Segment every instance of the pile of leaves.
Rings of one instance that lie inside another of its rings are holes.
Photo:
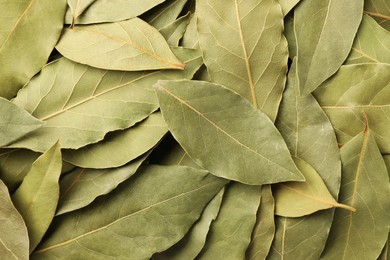
[[[388,0],[149,0],[4,0],[0,5],[0,259],[225,259],[389,259],[388,243],[390,215],[390,9]]]

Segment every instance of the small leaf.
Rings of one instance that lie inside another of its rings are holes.
[[[197,25],[197,18],[196,14],[192,14],[191,17],[190,21],[183,36],[181,44],[185,47],[192,48],[198,48],[199,44],[198,40]]]
[[[244,98],[220,85],[205,82],[181,80],[179,81],[160,81],[156,84],[158,97],[163,116],[172,134],[185,150],[197,164],[218,176],[248,184],[264,184],[285,181],[300,181],[304,179],[295,166],[282,138],[270,119],[263,113],[255,108]],[[272,151],[268,147],[273,147]]]
[[[62,164],[60,146],[58,142],[54,145],[34,162],[31,169],[26,176],[21,184],[12,197],[14,204],[25,220],[30,240],[30,252],[32,252],[41,240],[49,226],[54,216],[59,196],[59,186],[58,182],[61,171]]]
[[[0,255],[2,259],[16,259],[25,260],[29,259],[29,239],[26,226],[24,222],[22,217],[16,209],[12,203],[8,190],[4,183],[0,180],[0,247]]]
[[[177,47],[179,44],[180,39],[182,38],[185,31],[189,23],[191,18],[190,13],[185,14],[187,15],[181,17],[172,23],[159,30],[159,31],[164,37],[166,39],[169,46],[173,46]]]
[[[96,1],[97,0],[67,0],[69,8],[67,10],[65,17],[65,23],[66,23],[74,25],[76,23],[77,19],[90,5]]]
[[[159,30],[172,23],[175,21],[182,11],[185,4],[186,4],[187,0],[165,0],[164,3],[157,6],[144,14],[143,14],[141,18],[152,26]]]
[[[388,31],[390,31],[390,7],[387,1],[388,0],[365,0],[364,3],[364,13],[365,13],[371,16],[384,28]]]

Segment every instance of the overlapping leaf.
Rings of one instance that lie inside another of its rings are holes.
[[[65,16],[65,23],[71,24],[73,25],[77,22],[77,18],[93,3],[97,0],[67,0],[69,8],[68,8],[66,13]]]
[[[144,20],[154,27],[160,30],[161,29],[170,24],[174,22],[179,15],[183,9],[184,5],[186,4],[187,0],[166,0],[162,3],[143,15],[142,18]]]
[[[364,11],[367,15],[368,14],[374,18],[379,24],[387,30],[390,31],[390,6],[387,0],[365,0],[364,7]]]
[[[166,26],[159,30],[159,32],[163,35],[167,42],[169,46],[173,46],[177,47],[179,44],[180,39],[182,38],[190,21],[191,15],[190,17],[190,13],[185,14],[187,15],[181,17],[172,23]]]
[[[285,16],[301,1],[299,0],[278,0],[278,1],[281,6],[284,16]]]

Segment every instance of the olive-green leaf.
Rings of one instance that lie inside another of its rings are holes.
[[[146,155],[136,159],[124,166],[112,169],[90,169],[78,168],[66,174],[60,181],[60,195],[56,215],[59,215],[85,207],[91,203],[99,196],[107,194],[116,188],[121,183],[130,178],[134,174],[141,164],[146,159]]]
[[[66,28],[56,48],[61,54],[67,58],[77,62],[99,68],[113,70],[134,71],[164,69],[183,69],[185,65],[175,57],[162,35],[154,28],[138,18],[128,20],[116,23],[108,23],[93,25],[82,25],[71,28]]]
[[[135,0],[73,0],[71,5],[68,1],[70,8],[66,14],[65,19],[65,23],[70,24],[90,24],[122,21],[136,17],[157,5],[165,1],[166,0],[145,0],[141,1]]]
[[[351,51],[346,62],[347,64],[362,63],[390,63],[390,32],[380,27],[374,19],[367,15],[364,15],[357,34]]]
[[[193,14],[191,17],[190,21],[184,34],[182,40],[181,44],[186,47],[191,48],[198,48],[199,44],[198,38],[197,27],[197,18],[196,14]]]
[[[235,182],[232,182],[227,188],[225,192],[220,211],[216,219],[212,224],[204,247],[201,253],[197,259],[201,260],[206,259],[214,260],[215,259],[244,259],[246,250],[250,243],[252,231],[256,221],[256,216],[257,210],[260,204],[261,190],[261,186],[250,186]]]
[[[339,144],[344,144],[358,134],[364,127],[364,112],[370,120],[370,128],[382,153],[390,152],[390,138],[389,134],[390,128],[390,72],[390,64],[356,64],[342,66],[337,74],[322,85],[314,94],[316,98],[334,126]]]
[[[33,116],[23,109],[14,104],[8,100],[4,98],[0,97],[0,147],[3,147],[31,132],[42,127],[44,123]]]
[[[148,259],[155,253],[165,250],[180,240],[200,216],[204,208],[226,183],[224,179],[216,178],[205,171],[183,166],[156,166],[150,165],[145,167],[133,177],[119,186],[112,192],[96,201],[87,207],[55,218],[51,231],[47,238],[33,254],[31,259],[49,259],[66,255],[70,259],[78,258],[85,259],[105,259],[109,258],[140,259]]]
[[[169,46],[173,46],[177,47],[179,44],[180,39],[182,38],[190,21],[191,15],[190,17],[190,13],[185,14],[187,15],[181,17],[172,23],[159,30],[159,32],[163,35],[167,42]]]
[[[278,0],[278,1],[281,6],[284,16],[285,16],[301,1],[299,0]]]
[[[18,90],[26,83],[43,67],[59,38],[61,33],[66,7],[66,0],[23,0],[13,0],[11,1],[0,1],[0,67],[0,95],[6,98],[10,98],[14,97]]]
[[[64,58],[58,60],[50,64],[20,92],[13,102],[31,113],[36,117],[46,122],[45,126],[35,131],[14,143],[12,147],[25,148],[42,152],[58,139],[61,141],[61,147],[75,149],[102,140],[107,132],[127,128],[144,119],[158,108],[158,102],[152,85],[159,79],[170,79],[191,78],[202,62],[200,51],[196,50],[177,48],[174,52],[187,63],[186,70],[165,70],[146,72],[123,72],[102,70],[75,63]]]
[[[276,202],[275,209],[275,214],[280,216],[289,217],[299,217],[311,214],[317,211],[327,209],[334,207],[338,207],[355,212],[356,210],[350,206],[338,203],[332,196],[320,176],[312,166],[303,160],[294,157],[294,161],[300,171],[305,177],[306,181],[301,183],[295,182],[289,182],[277,184],[274,189],[274,197]]]
[[[388,1],[386,0],[365,0],[364,3],[364,12],[369,15],[373,17],[382,27],[389,31],[390,31],[390,6]]]
[[[387,240],[389,231],[390,207],[390,185],[386,167],[374,138],[367,125],[365,130],[350,141],[341,148],[342,169],[343,169],[341,189],[339,202],[350,205],[356,208],[356,212],[349,212],[344,210],[336,209],[333,223],[327,244],[323,254],[323,259],[376,259],[380,254]]]
[[[173,138],[173,137],[169,136],[169,137],[165,139],[170,139],[172,138],[174,140],[167,140],[170,141],[169,146],[167,145],[162,145],[157,147],[156,149],[159,154],[158,153],[157,163],[163,165],[182,165],[191,167],[196,168],[201,168],[185,151]]]
[[[381,254],[378,258],[378,260],[388,260],[390,255],[389,248],[389,237],[387,241],[387,242],[382,250]],[[390,232],[389,235],[390,237]]]
[[[205,244],[211,223],[215,220],[219,212],[221,205],[224,192],[224,187],[209,203],[205,208],[201,216],[195,224],[191,228],[184,238],[179,242],[165,252],[156,255],[151,259],[156,260],[172,260],[195,259],[202,249]]]
[[[277,0],[262,0],[232,1],[218,0],[214,1],[204,0],[198,0],[196,10],[198,22],[199,43],[203,53],[203,57],[213,82],[223,85],[251,101],[253,105],[265,113],[274,121],[278,110],[286,79],[288,53],[287,48],[287,42],[283,34],[283,16],[281,8]]]
[[[337,71],[347,57],[350,51],[357,31],[362,18],[363,6],[363,0],[313,0],[311,1],[303,1],[295,8],[294,17],[294,24],[297,43],[297,66],[299,83],[300,95],[306,95],[313,91],[323,82]]]
[[[59,196],[59,186],[58,182],[61,171],[62,164],[60,146],[58,142],[57,142],[34,162],[30,170],[19,187],[13,195],[12,199],[16,207],[23,217],[27,227],[30,240],[30,252],[32,252],[41,240],[43,236],[46,232],[54,216]]]
[[[63,150],[63,156],[64,160],[83,168],[92,168],[97,169],[119,167],[134,159],[148,151],[158,143],[168,131],[167,127],[162,117],[160,112],[155,112],[143,121],[130,128],[108,134],[103,141],[93,144],[84,147],[76,150]]]
[[[2,259],[8,259],[25,260],[29,259],[29,240],[26,226],[24,222],[22,217],[16,209],[12,203],[8,190],[5,184],[0,179],[0,255]]]
[[[186,4],[187,0],[166,0],[161,4],[152,9],[148,12],[141,16],[142,19],[147,22],[151,25],[159,30],[172,23],[175,21],[182,11],[185,4]]]
[[[386,154],[387,155],[383,155],[383,158],[385,162],[387,169],[389,177],[390,180],[390,155]]]
[[[291,13],[284,17],[284,34],[286,38],[288,43],[289,57],[292,59],[296,56],[297,52],[297,45],[295,36],[294,19],[293,13]]]
[[[274,238],[275,229],[274,216],[274,207],[275,207],[273,195],[272,194],[271,185],[263,185],[261,189],[261,200],[259,208],[257,212],[257,218],[255,226],[252,233],[252,239],[250,244],[246,252],[246,259],[251,260],[261,259],[265,259],[269,252]]]
[[[254,107],[245,99],[223,86],[206,82],[185,80],[159,81],[156,85],[157,93],[162,113],[170,131],[175,138],[196,163],[208,170],[214,175],[248,184],[264,184],[285,181],[300,181],[305,180],[293,162],[284,141],[270,119],[263,113]]]

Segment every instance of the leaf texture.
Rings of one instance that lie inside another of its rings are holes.
[[[154,27],[159,30],[172,23],[175,21],[182,11],[185,4],[186,4],[187,0],[166,0],[161,4],[157,6],[148,12],[144,14],[141,18],[148,23]]]
[[[284,16],[285,16],[301,1],[299,0],[278,0],[278,1],[281,6]]]
[[[249,102],[234,92],[219,85],[206,82],[183,80],[176,81],[159,81],[156,85],[158,97],[163,116],[171,133],[196,163],[208,170],[214,175],[248,184],[264,184],[285,181],[302,181],[303,177],[296,168],[282,138],[269,118],[265,114],[251,106]],[[275,148],[270,150],[270,146]]]
[[[187,15],[181,17],[172,23],[159,30],[159,32],[163,35],[167,42],[169,46],[175,46],[175,47],[179,46],[179,42],[180,40],[183,36],[188,24],[189,24],[191,18],[190,13],[185,14]]]
[[[250,101],[255,106],[265,113],[274,121],[276,116],[286,80],[285,75],[287,71],[287,43],[283,33],[283,15],[279,3],[275,0],[222,1],[197,0],[197,8],[199,41],[203,54],[204,61],[209,71],[212,81],[223,85],[239,94]],[[254,20],[259,26],[252,26]]]
[[[380,25],[388,31],[390,31],[390,5],[387,0],[366,0],[364,4],[364,11],[367,15],[368,14],[374,18]]]
[[[32,259],[45,259],[65,255],[70,258],[78,257],[85,258],[103,259],[119,257],[130,259],[149,259],[153,253],[163,251],[181,239],[189,229],[192,224],[198,219],[203,209],[207,204],[219,191],[225,185],[226,181],[210,175],[205,171],[182,166],[157,166],[149,165],[128,181],[122,184],[107,196],[97,200],[87,208],[81,209],[56,218],[52,227],[51,233],[32,256]]]
[[[197,18],[196,14],[193,14],[191,17],[190,21],[184,34],[182,40],[181,44],[185,47],[192,48],[198,48],[199,44],[198,38],[197,27]]]
[[[69,9],[68,7],[66,14],[65,15],[65,23],[71,24],[73,25],[77,22],[77,18],[93,3],[97,0],[67,0]]]

